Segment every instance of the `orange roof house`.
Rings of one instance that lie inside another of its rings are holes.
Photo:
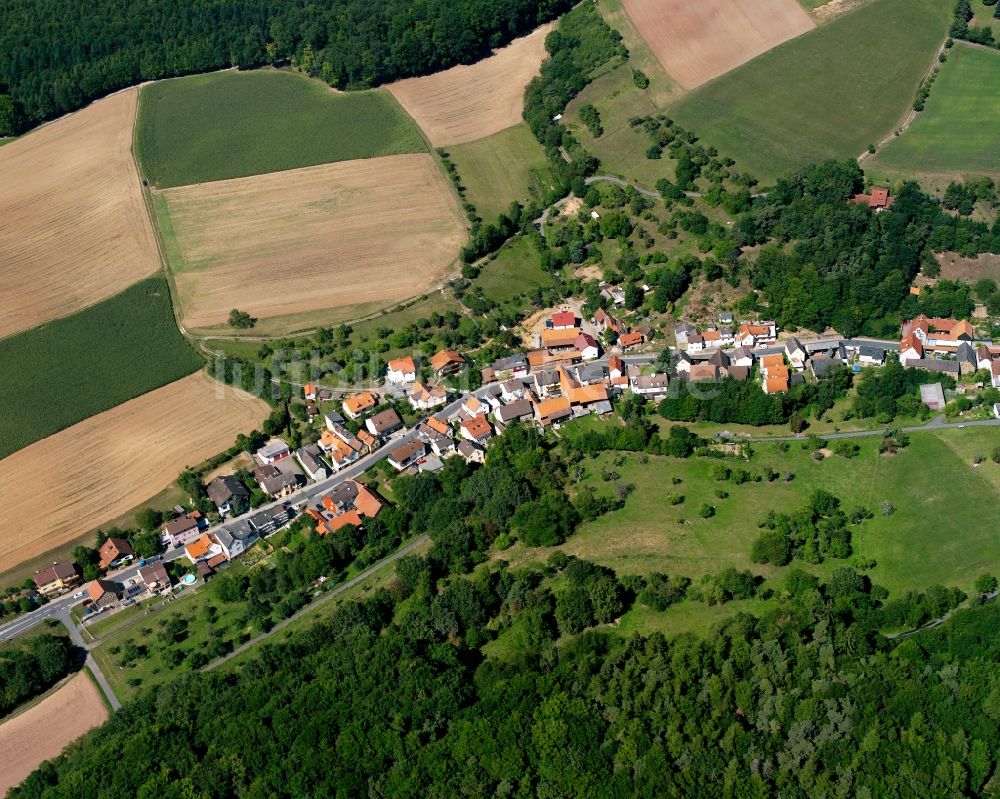
[[[762,367],[765,371],[777,367],[784,367],[785,365],[783,355],[779,354],[764,355],[762,359],[761,358]]]
[[[629,332],[619,336],[618,343],[622,348],[626,348],[642,344],[644,339],[643,334],[637,331]]]
[[[356,510],[363,516],[367,518],[375,518],[383,508],[383,504],[377,496],[362,484],[357,483],[358,493],[354,501]]]
[[[492,436],[492,428],[487,419],[486,414],[480,414],[470,419],[463,419],[460,424],[462,434],[464,438],[482,443],[482,442]]]
[[[547,426],[552,423],[568,417],[572,414],[570,397],[558,397],[538,402],[535,406],[535,412],[536,418],[543,426]]]
[[[433,416],[429,416],[426,421],[427,426],[436,432],[446,436],[450,431],[449,425],[445,422]]]
[[[788,391],[789,386],[787,374],[784,376],[766,378],[764,385],[764,390],[766,394],[783,393]]]
[[[466,363],[465,359],[458,351],[442,349],[430,358],[430,366],[437,374],[441,375],[455,371],[464,364]]]
[[[132,555],[133,551],[127,540],[113,537],[107,539],[101,546],[98,551],[99,557],[99,569],[107,569],[110,565],[124,557]]]
[[[198,539],[185,547],[185,552],[189,558],[193,561],[201,559],[207,556],[211,549],[213,542],[207,533],[203,533]]]
[[[540,337],[542,346],[548,348],[573,347],[581,331],[577,327],[562,329],[546,329],[541,332]]]
[[[871,194],[858,194],[854,196],[853,201],[858,204],[865,205],[877,212],[891,208],[895,198],[889,196],[889,188],[879,187],[872,187]]]
[[[554,329],[575,327],[576,319],[576,314],[572,311],[560,311],[552,314],[551,319]]]
[[[362,392],[362,393],[346,398],[342,404],[343,409],[348,416],[353,419],[357,418],[362,413],[375,407],[377,403],[377,396],[371,392]]]
[[[410,373],[415,372],[415,364],[413,358],[410,356],[393,359],[387,362],[388,368],[391,370],[403,373]]]
[[[315,384],[311,383],[304,384],[304,398],[307,400],[315,400],[316,396],[316,388]]]

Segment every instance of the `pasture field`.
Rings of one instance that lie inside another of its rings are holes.
[[[552,184],[544,151],[525,124],[520,123],[490,136],[448,148],[448,154],[455,166],[465,190],[467,201],[475,205],[478,215],[487,222],[492,222],[514,202],[543,201]]]
[[[539,253],[529,239],[523,236],[519,236],[499,251],[495,259],[484,264],[482,269],[474,284],[483,290],[485,296],[499,303],[515,299],[537,287],[545,288],[553,286],[556,282],[553,276],[541,269]]]
[[[186,466],[193,466],[233,444],[236,434],[254,429],[267,417],[268,407],[264,402],[215,381],[201,371],[88,419],[0,460],[0,500],[7,509],[10,522],[0,534],[0,570],[6,570],[114,519],[143,502],[171,483]]]
[[[586,150],[601,160],[600,174],[613,174],[631,180],[651,189],[659,178],[675,179],[675,163],[668,157],[655,160],[646,159],[645,153],[651,141],[644,132],[628,127],[628,120],[633,117],[653,115],[661,113],[646,91],[636,88],[632,78],[631,61],[596,78],[570,103],[564,116],[567,125]],[[596,139],[579,118],[579,108],[585,104],[592,104],[600,114],[603,133]]]
[[[395,101],[384,91],[338,93],[321,82],[290,71],[260,70],[251,72],[230,71],[161,81],[146,86],[141,90],[136,137],[136,154],[143,174],[154,187],[162,188],[242,177],[340,161],[421,151],[427,149],[418,131]]]
[[[167,283],[161,276],[143,280],[113,297],[72,315],[0,340],[0,408],[0,458],[85,419],[198,370],[203,362],[179,332],[173,316]]]
[[[1000,176],[1000,103],[995,102],[995,92],[1000,83],[1000,51],[977,48],[956,42],[932,87],[925,109],[901,135],[888,142],[880,152],[866,163],[866,170],[892,177],[907,177],[933,175],[955,178],[974,175]]]
[[[814,24],[797,0],[752,0],[746,3],[735,0],[701,0],[695,4],[688,0],[621,0],[625,11],[654,54],[670,76],[686,89],[693,89],[729,71],[780,44],[813,28]]]
[[[471,65],[461,65],[431,75],[397,81],[386,87],[421,128],[433,146],[446,146],[469,142],[494,134],[520,122],[522,118],[524,88],[537,75],[545,54],[544,39],[554,27],[554,22],[540,27],[528,35],[515,40],[489,57]]]
[[[635,487],[624,508],[588,523],[559,547],[563,551],[608,565],[620,573],[646,574],[654,570],[696,579],[729,566],[747,568],[766,577],[779,577],[789,568],[753,564],[748,557],[760,523],[769,509],[792,511],[804,505],[813,489],[823,488],[842,498],[847,510],[860,504],[871,508],[877,515],[852,531],[855,556],[877,561],[870,578],[893,592],[924,588],[936,582],[969,590],[980,571],[1000,572],[1000,549],[995,544],[995,531],[1000,521],[1000,467],[990,462],[974,468],[971,457],[982,448],[987,456],[1000,441],[1000,430],[970,430],[913,433],[909,448],[892,457],[877,455],[878,438],[857,438],[861,453],[850,460],[835,455],[817,463],[797,442],[783,455],[775,444],[754,443],[754,457],[743,467],[758,475],[767,467],[794,474],[792,481],[720,483],[711,477],[715,460],[698,458],[684,460],[650,457],[647,464],[638,464],[636,455],[605,454],[585,462],[588,483],[610,490],[603,478],[609,470],[618,472],[620,481]],[[500,555],[513,563],[545,559],[549,550],[525,548],[518,544]],[[816,568],[795,559],[791,564],[826,574],[844,562],[829,559]],[[717,508],[715,516],[703,520],[697,511],[706,502]],[[663,498],[669,491],[684,495],[683,503],[672,507]],[[883,500],[896,506],[888,518],[878,511]],[[730,493],[724,500],[714,496],[719,487]],[[968,432],[974,437],[964,444],[962,435]]]
[[[750,172],[766,183],[801,166],[831,158],[853,158],[894,129],[910,109],[919,83],[929,69],[947,32],[951,6],[938,0],[878,0],[836,18],[818,28],[776,48],[694,92],[671,108],[671,116],[737,162],[737,170]],[[871,59],[877,52],[879,68],[872,68]]]
[[[36,704],[0,724],[0,749],[4,754],[0,767],[0,793],[6,794],[8,790],[22,781],[45,761],[56,757],[71,743],[108,718],[108,712],[98,688],[86,673],[81,670]]]
[[[75,312],[114,295],[161,268],[154,235],[142,198],[141,187],[130,151],[138,91],[133,89],[117,93],[10,142],[0,150],[0,304],[0,338]]]
[[[284,317],[318,310],[399,301],[426,291],[445,276],[466,236],[466,223],[449,183],[430,154],[420,153],[332,164],[252,177],[170,189],[153,196],[171,270],[174,274],[183,322],[189,328],[202,329],[224,324],[232,307],[260,318]]]

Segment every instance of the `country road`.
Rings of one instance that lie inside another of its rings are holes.
[[[382,560],[377,562],[353,578],[337,586],[301,609],[289,617],[276,624],[271,630],[241,645],[228,654],[206,665],[201,671],[208,672],[220,666],[285,628],[298,619],[314,611],[329,602],[337,596],[363,582],[386,566],[408,554],[424,543],[430,540],[426,534],[421,536]]]
[[[942,429],[960,429],[968,427],[993,427],[1000,426],[1000,419],[980,420],[961,422],[943,422],[944,416],[940,415],[922,425],[897,428],[889,427],[867,430],[827,433],[816,433],[819,438],[831,440],[884,435],[889,429],[898,429],[906,433],[931,431]],[[778,436],[767,436],[753,437],[741,439],[752,442],[801,441],[808,439],[808,434],[803,433],[798,435]]]

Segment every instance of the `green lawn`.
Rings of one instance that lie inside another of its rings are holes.
[[[0,387],[0,453],[2,457],[80,421],[199,370],[203,362],[175,326],[167,284],[161,276],[143,280],[111,298],[75,314],[0,340],[0,360],[3,376]]]
[[[624,508],[586,524],[560,547],[563,551],[608,565],[620,573],[646,574],[655,570],[696,579],[729,566],[748,568],[766,577],[780,577],[788,567],[760,566],[749,562],[750,548],[758,533],[758,525],[769,509],[792,510],[804,505],[812,490],[822,487],[842,498],[845,507],[868,505],[877,515],[853,531],[855,558],[876,560],[870,577],[893,592],[924,588],[936,582],[968,589],[980,571],[1000,572],[1000,547],[996,547],[996,531],[1000,523],[1000,466],[989,461],[973,468],[971,450],[988,454],[1000,443],[1000,431],[972,429],[912,434],[910,447],[893,457],[877,455],[878,439],[858,438],[862,454],[850,460],[836,455],[818,463],[796,443],[783,455],[775,444],[753,444],[755,455],[744,468],[759,475],[767,467],[795,476],[790,482],[719,483],[712,478],[713,459],[652,458],[639,464],[639,456],[610,453],[586,462],[586,482],[608,491],[607,470],[617,471],[617,480],[635,487]],[[549,551],[527,549],[518,543],[500,556],[514,564],[545,559]],[[697,511],[704,502],[716,507],[715,517],[702,519]],[[684,495],[683,503],[671,506],[663,498],[670,491]],[[816,570],[824,575],[844,562],[829,559]],[[885,518],[878,509],[885,500],[897,509]],[[730,494],[723,500],[714,495],[720,487]]]
[[[631,129],[627,123],[631,117],[656,115],[659,111],[647,91],[637,88],[633,81],[631,63],[626,63],[595,79],[570,103],[565,116],[569,127],[585,149],[601,160],[600,174],[611,174],[632,180],[647,188],[652,188],[660,177],[675,180],[674,162],[669,159],[649,160],[644,155],[652,140],[641,130]],[[579,108],[585,104],[593,104],[600,114],[603,134],[595,139],[579,118]]]
[[[953,4],[947,0],[877,0],[783,44],[701,88],[671,108],[671,115],[723,154],[736,159],[738,170],[750,172],[765,182],[807,164],[830,158],[853,158],[894,129],[911,106],[919,82],[930,67],[936,51],[945,38]]]
[[[490,136],[475,141],[446,148],[465,189],[466,200],[475,206],[478,214],[484,221],[492,222],[514,202],[542,201],[552,186],[543,149],[531,133],[526,124],[520,123]]]
[[[485,264],[480,274],[475,281],[475,285],[481,288],[485,296],[499,303],[517,298],[525,292],[538,287],[546,288],[555,285],[555,277],[541,269],[539,253],[528,238],[522,236],[516,238],[499,252],[495,259]]]
[[[907,177],[929,173],[957,174],[1000,175],[1000,104],[996,100],[996,91],[1000,83],[1000,50],[984,50],[956,42],[932,87],[925,109],[902,135],[889,142],[865,168],[893,177]]]
[[[427,148],[417,128],[388,93],[381,91],[338,93],[321,83],[292,72],[265,70],[250,72],[230,71],[163,81],[146,86],[141,90],[136,136],[136,152],[142,172],[150,183],[160,188],[239,177],[353,159],[420,151]]]

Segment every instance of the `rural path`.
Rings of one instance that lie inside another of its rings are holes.
[[[106,678],[90,652],[90,647],[84,640],[77,626],[70,613],[70,606],[66,605],[59,610],[56,617],[69,632],[70,637],[76,646],[87,651],[85,666],[89,668],[100,688],[103,692],[113,711],[121,710],[121,704]]]
[[[922,425],[895,428],[889,427],[867,430],[832,433],[816,433],[819,438],[831,440],[884,435],[889,429],[898,429],[902,432],[909,433],[948,429],[960,429],[968,427],[993,427],[1000,426],[1000,419],[978,420],[963,422],[943,422],[944,416],[940,415]],[[786,441],[805,441],[808,437],[805,433],[796,435],[751,437],[742,440],[753,442]]]
[[[890,640],[907,638],[917,634],[925,630],[932,629],[942,625],[960,609],[966,609],[972,606],[973,602],[977,602],[981,604],[994,600],[1000,593],[1000,591],[994,591],[988,594],[978,596],[975,600],[971,600],[964,603],[949,611],[941,617],[934,619],[918,627],[908,630],[895,633],[886,634],[884,637]]]
[[[337,596],[361,583],[388,565],[410,553],[423,544],[430,540],[428,535],[423,535],[398,550],[391,555],[377,562],[353,578],[337,586],[289,617],[276,624],[271,630],[241,645],[228,654],[210,663],[203,668],[204,672],[211,671],[290,625],[291,623],[325,605]]]

